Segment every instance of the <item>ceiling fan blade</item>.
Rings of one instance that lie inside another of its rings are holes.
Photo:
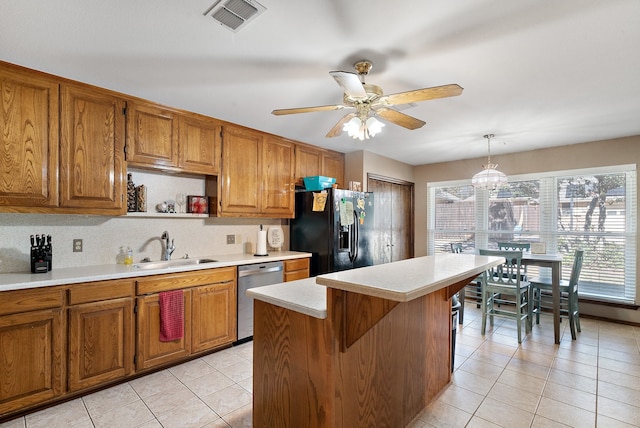
[[[363,99],[367,98],[367,94],[357,74],[349,72],[337,71],[331,71],[330,74],[343,89],[346,95],[354,99]]]
[[[326,135],[327,138],[336,137],[342,134],[344,124],[357,115],[354,113],[349,113],[341,118],[334,126]]]
[[[326,105],[324,106],[305,107],[299,108],[281,109],[273,110],[271,113],[274,115],[283,115],[303,113],[311,112],[324,111],[330,111],[343,109],[347,106],[341,105]]]
[[[376,110],[376,114],[385,119],[395,124],[411,130],[414,130],[420,128],[426,124],[424,121],[394,110],[386,108],[381,108]]]
[[[387,95],[380,98],[378,104],[389,105],[404,104],[434,99],[456,96],[460,95],[464,89],[456,84],[450,84],[441,86],[420,89]]]

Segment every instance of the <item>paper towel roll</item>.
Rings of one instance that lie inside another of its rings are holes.
[[[256,251],[255,255],[260,256],[264,256],[268,255],[267,250],[267,231],[261,230],[262,231],[258,231],[256,247]]]

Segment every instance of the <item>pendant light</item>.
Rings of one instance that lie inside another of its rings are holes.
[[[484,189],[495,189],[507,183],[507,178],[505,174],[496,169],[498,165],[491,163],[490,146],[491,137],[492,139],[495,134],[488,134],[483,136],[488,140],[488,161],[486,165],[483,165],[483,170],[472,177],[472,183],[474,187]]]

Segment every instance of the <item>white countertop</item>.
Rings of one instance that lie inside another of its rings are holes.
[[[327,311],[326,298],[327,288],[316,284],[316,277],[309,278],[277,284],[247,289],[246,294],[255,299],[298,312],[317,318],[323,319],[327,317]]]
[[[216,262],[187,266],[176,266],[167,268],[149,269],[135,268],[135,264],[130,266],[115,264],[88,266],[69,268],[55,268],[48,272],[39,274],[25,273],[12,273],[0,274],[0,291],[4,291],[62,285],[94,281],[117,279],[179,272],[259,263],[310,257],[310,253],[287,251],[274,252],[266,256],[254,256],[250,254],[239,254],[192,257],[192,259],[207,258],[216,260]]]
[[[407,302],[453,284],[465,278],[473,277],[488,269],[503,262],[504,258],[459,254],[440,254],[432,256],[428,256],[322,275],[317,277],[251,289],[247,290],[247,295],[256,299],[318,318],[327,318],[326,287],[350,291],[401,302]]]
[[[476,276],[491,267],[503,263],[505,258],[474,255],[446,253],[427,256],[367,267],[322,275],[317,277],[317,283],[328,287],[401,302],[407,302],[455,283],[466,278]]]

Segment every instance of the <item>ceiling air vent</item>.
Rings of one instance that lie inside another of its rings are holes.
[[[210,15],[223,26],[236,33],[245,26],[249,22],[266,10],[266,8],[257,2],[252,0],[219,0],[203,13],[203,15]]]

